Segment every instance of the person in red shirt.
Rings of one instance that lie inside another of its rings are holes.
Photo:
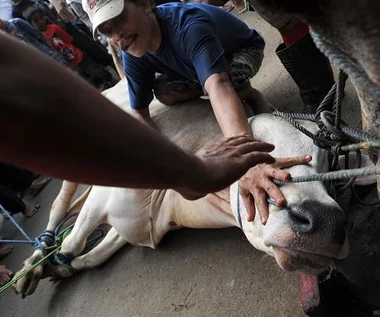
[[[74,38],[69,34],[60,26],[56,24],[48,24],[46,18],[38,7],[29,7],[23,12],[24,18],[28,20],[32,25],[42,32],[45,40],[60,53],[66,58],[67,64],[69,67],[75,70],[83,77],[96,87],[102,89],[102,90],[114,85],[115,83],[110,73],[104,69],[101,65],[97,64],[92,58],[88,56],[73,44]]]
[[[43,35],[44,39],[51,45],[67,59],[68,66],[74,69],[82,62],[83,58],[83,54],[81,50],[77,47],[72,44],[74,38],[69,34],[57,24],[52,24],[46,25],[46,19],[42,16],[41,12],[36,12],[33,17],[35,17],[32,21],[39,21],[40,25],[34,22],[35,27],[41,25],[42,27],[38,28],[41,32],[45,28]]]

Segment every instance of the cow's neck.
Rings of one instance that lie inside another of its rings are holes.
[[[332,43],[325,42],[325,39],[332,38],[337,38],[333,34],[329,36],[324,33],[327,29],[317,23],[310,22],[311,26],[317,32],[312,32],[313,37],[318,48],[334,62],[337,66],[345,71],[349,76],[358,94],[360,102],[363,129],[372,135],[376,136],[380,136],[380,89],[368,76],[363,66],[355,58],[345,55],[345,50],[335,43],[335,47]],[[379,198],[380,196],[380,175],[377,179]],[[373,156],[373,160],[375,164],[377,159],[377,166],[380,167],[380,160]],[[350,46],[346,47],[346,51],[350,52]],[[329,28],[330,32],[335,28]],[[378,156],[380,156],[380,151],[378,151]],[[324,36],[319,35],[324,34]]]
[[[369,87],[361,82],[353,81],[354,85],[358,95],[360,101],[361,107],[362,123],[364,131],[365,131],[374,136],[380,137],[380,89],[368,89]],[[380,168],[380,151],[377,151],[377,157],[373,156],[371,157],[374,163]],[[378,174],[377,179],[377,184],[379,199],[380,197],[380,177]]]
[[[337,67],[345,71],[349,76],[358,94],[360,100],[363,124],[364,130],[371,134],[379,136],[380,134],[380,88],[371,80],[364,67],[359,61],[352,56],[346,54],[349,52],[353,52],[353,48],[345,42],[331,42],[331,37],[338,40],[338,35],[333,32],[333,30],[326,30],[324,26],[311,22],[312,28],[316,31],[312,31],[312,35],[316,45]]]
[[[157,200],[160,205],[155,224],[156,230],[165,229],[168,225],[172,229],[181,227],[196,228],[224,228],[234,226],[236,226],[236,220],[231,216],[220,211],[211,205],[205,198],[194,201],[190,201],[185,199],[179,194],[173,190],[169,190],[165,191],[155,191],[152,198],[153,200]],[[205,210],[201,214],[199,210]]]
[[[355,88],[358,94],[361,106],[362,117],[363,129],[369,133],[380,138],[380,95],[373,94],[369,91],[362,85],[354,83],[355,84]]]

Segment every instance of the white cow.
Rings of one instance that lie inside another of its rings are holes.
[[[257,216],[252,224],[246,221],[247,213],[239,196],[236,184],[230,187],[231,208],[223,212],[212,206],[206,198],[190,202],[173,190],[160,190],[132,189],[96,186],[90,187],[79,200],[69,208],[74,193],[78,184],[64,182],[62,189],[53,205],[47,230],[52,230],[67,213],[81,210],[73,230],[63,243],[61,253],[71,260],[70,265],[76,270],[88,269],[102,264],[120,248],[127,243],[155,248],[165,234],[170,230],[186,227],[191,228],[223,228],[241,225],[243,231],[250,243],[257,248],[275,257],[279,266],[285,270],[292,271],[297,270],[308,273],[317,273],[329,266],[334,259],[341,259],[347,255],[348,247],[345,232],[345,219],[343,211],[329,195],[324,185],[320,181],[306,184],[287,184],[280,187],[288,202],[286,209],[271,205],[268,223],[264,227]],[[207,143],[216,141],[222,136],[208,101],[194,101],[185,105],[166,107],[155,102],[153,106],[153,117],[159,130],[173,141],[187,150],[194,152]],[[253,117],[250,122],[253,134],[261,140],[275,144],[276,148],[272,154],[276,157],[283,157],[310,154],[314,157],[311,164],[293,167],[289,169],[293,176],[306,175],[328,171],[327,152],[314,146],[311,140],[282,119],[266,114]],[[32,273],[23,278],[15,285],[15,289],[24,296],[32,293],[43,275],[48,274],[64,277],[72,275],[73,271],[64,266],[53,267],[54,273],[47,271],[43,274],[44,267],[42,264]],[[78,256],[84,249],[86,240],[96,227],[104,222],[113,226],[103,241],[88,253]],[[128,106],[125,83],[122,82],[107,92],[106,96],[121,106]],[[41,257],[41,250],[36,250],[34,254],[24,262],[24,270]],[[316,128],[311,122],[303,122],[306,127],[313,132]],[[158,161],[166,157],[157,157]]]

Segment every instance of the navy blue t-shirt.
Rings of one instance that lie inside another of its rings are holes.
[[[137,58],[123,51],[123,65],[128,83],[130,99],[130,106],[135,109],[140,109],[148,107],[153,98],[153,84],[155,77],[155,73],[169,74],[176,77],[197,81],[203,86],[208,78],[213,74],[227,71],[229,62],[234,52],[243,47],[252,47],[263,48],[265,44],[263,39],[255,30],[251,29],[243,22],[226,11],[215,6],[200,4],[169,3],[155,7],[155,14],[161,28],[162,42],[156,53],[146,53],[143,57]]]

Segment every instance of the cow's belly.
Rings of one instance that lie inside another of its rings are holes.
[[[204,144],[213,142],[220,139],[222,135],[221,131],[213,113],[211,105],[208,100],[195,99],[185,103],[169,107],[165,106],[154,99],[151,103],[149,108],[151,116],[158,130],[176,144],[187,151],[194,152],[201,148]],[[124,78],[118,84],[101,93],[106,97],[113,102],[120,108],[126,112],[130,112],[128,93],[128,87]]]
[[[157,190],[117,188],[94,186],[90,196],[83,211],[88,220],[99,223],[107,223],[114,227],[121,237],[133,245],[155,248],[168,231],[184,227],[195,228],[223,228],[235,226],[236,222],[233,217],[220,211],[211,205],[205,198],[194,201],[189,201],[173,190]]]
[[[98,187],[93,194],[96,198],[94,200],[105,199],[104,203],[98,202],[98,208],[103,205],[103,209],[100,211],[104,217],[103,218],[103,222],[108,223],[116,229],[120,236],[133,245],[154,247],[151,236],[150,206],[151,204],[152,190],[142,189],[128,189],[124,188]],[[92,202],[96,205],[96,200]]]

